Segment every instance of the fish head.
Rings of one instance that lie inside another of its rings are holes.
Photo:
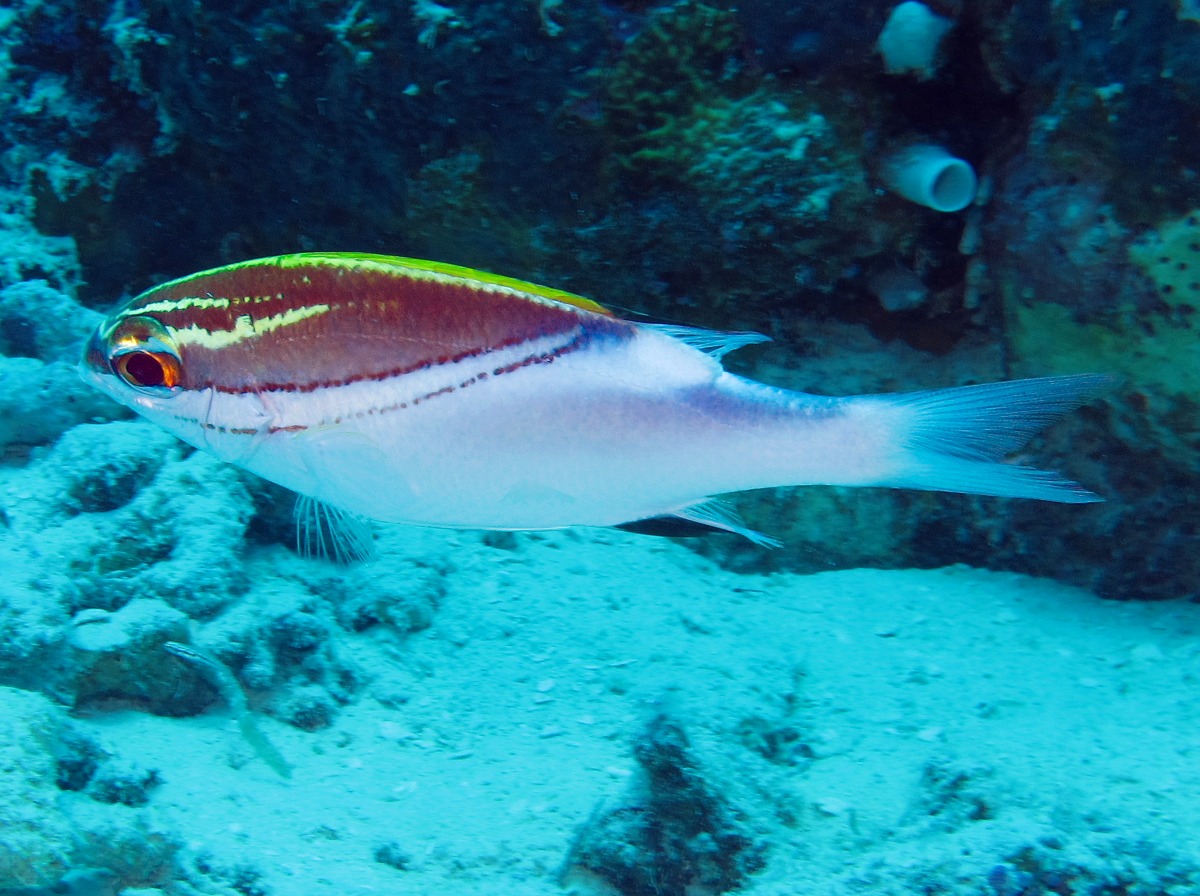
[[[206,273],[150,289],[117,310],[98,326],[84,347],[78,370],[86,383],[197,448],[204,449],[226,460],[239,460],[242,449],[233,450],[225,436],[234,434],[253,435],[264,425],[265,415],[261,398],[264,370],[249,344],[256,322],[254,303],[234,301],[228,276]]]
[[[85,347],[80,369],[84,379],[125,406],[151,417],[170,406],[176,412],[183,398],[214,391],[232,394],[254,394],[272,382],[287,383],[295,376],[302,354],[289,327],[327,311],[329,306],[306,295],[296,300],[288,300],[294,281],[307,281],[304,273],[283,272],[273,258],[205,271],[155,286],[132,299],[101,323]],[[280,338],[265,344],[268,333]],[[311,350],[311,339],[303,347]]]
[[[174,398],[190,387],[194,387],[171,329],[153,315],[117,313],[100,324],[87,342],[79,369],[84,380],[120,403],[138,412],[151,414],[167,407]]]

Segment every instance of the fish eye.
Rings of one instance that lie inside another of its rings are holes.
[[[165,387],[170,388],[179,384],[179,360],[172,355],[162,352],[135,350],[120,355],[115,359],[114,368],[117,375],[129,385],[140,388]]]
[[[173,390],[180,385],[182,378],[182,363],[168,329],[155,319],[147,316],[135,316],[121,321],[108,336],[108,363],[113,373],[128,386],[145,391]]]

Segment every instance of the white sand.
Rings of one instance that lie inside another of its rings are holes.
[[[190,853],[209,853],[218,866],[252,866],[274,896],[345,896],[359,893],[559,894],[559,873],[575,831],[599,805],[619,806],[637,770],[630,747],[652,717],[664,710],[686,727],[699,767],[770,845],[767,866],[742,892],[753,894],[905,893],[936,884],[936,892],[1001,893],[986,878],[1003,857],[1031,845],[1100,873],[1161,874],[1172,860],[1186,874],[1200,864],[1200,725],[1200,605],[1111,603],[1054,583],[961,568],[932,571],[861,571],[758,577],[729,574],[671,542],[613,533],[517,535],[515,551],[485,547],[476,535],[397,529],[386,532],[382,551],[448,557],[447,594],[430,629],[401,638],[379,628],[339,638],[338,654],[371,681],[329,729],[310,735],[263,716],[260,724],[296,769],[286,782],[252,753],[221,709],[201,718],[175,720],[125,712],[82,722],[108,749],[159,770],[166,782],[152,794],[151,809],[161,826],[179,829]],[[794,765],[772,763],[748,747],[738,727],[754,717],[762,728],[792,726],[813,757]],[[374,850],[392,841],[410,858],[406,871],[373,861]],[[595,884],[573,876],[567,892],[596,893]]]

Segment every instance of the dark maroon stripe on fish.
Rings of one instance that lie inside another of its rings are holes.
[[[550,363],[559,357],[582,346],[588,340],[582,335],[559,349],[530,356],[522,361],[502,366],[490,372],[482,371],[454,385],[448,385],[411,399],[366,409],[309,424],[294,424],[271,426],[265,431],[269,434],[301,432],[311,428],[340,424],[348,419],[359,419],[416,407],[434,398],[450,394],[493,377],[511,373],[534,364]],[[178,419],[194,423],[207,430],[229,434],[254,436],[261,432],[256,428],[230,428],[207,421],[179,416]]]
[[[232,333],[240,326],[250,332],[258,322],[269,328],[272,319],[298,309],[328,304],[330,310],[215,348],[191,343],[183,336],[180,348],[185,389],[211,388],[232,393],[259,391],[308,391],[356,382],[381,380],[488,354],[559,334],[566,340],[554,353],[562,354],[593,338],[629,338],[634,328],[626,321],[567,305],[483,287],[471,281],[423,279],[401,268],[314,261],[308,264],[264,262],[222,269],[165,285],[140,296],[125,312],[130,315],[156,303],[178,301],[182,307],[150,312],[165,325],[178,331],[194,327],[213,333]],[[230,300],[227,307],[185,306],[189,298]],[[518,364],[544,363],[532,355]]]

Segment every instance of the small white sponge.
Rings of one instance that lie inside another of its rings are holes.
[[[915,0],[906,0],[893,9],[877,41],[877,47],[882,57],[887,71],[892,74],[912,73],[924,80],[934,75],[937,51],[941,40],[953,25],[953,21],[934,13],[924,4]]]

